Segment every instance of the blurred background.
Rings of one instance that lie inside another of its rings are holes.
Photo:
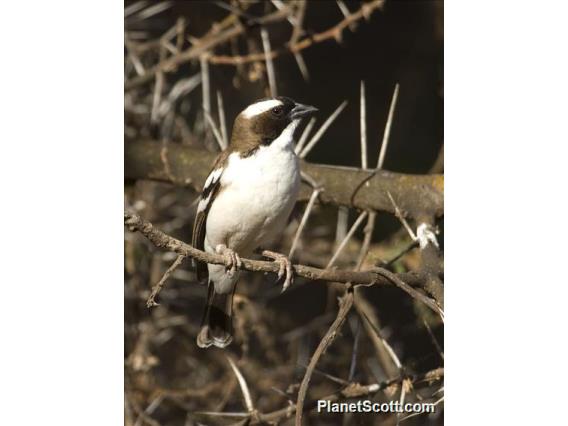
[[[311,163],[361,167],[360,124],[361,81],[365,85],[368,165],[375,168],[395,87],[400,84],[383,169],[405,174],[443,173],[443,3],[439,1],[125,1],[125,144],[148,143],[194,147],[213,153],[220,151],[217,138],[203,111],[208,108],[215,126],[221,132],[224,114],[229,138],[233,118],[250,103],[271,94],[261,30],[265,29],[272,49],[279,53],[272,61],[277,93],[320,108],[308,140],[343,101],[348,103],[304,159]],[[273,275],[243,273],[235,299],[235,341],[226,349],[199,349],[195,344],[207,288],[197,283],[191,261],[186,259],[168,280],[157,298],[159,306],[148,309],[145,304],[151,290],[177,256],[156,248],[141,235],[125,231],[125,416],[127,424],[195,425],[254,424],[259,420],[218,414],[246,412],[241,387],[225,356],[233,358],[246,381],[257,411],[271,414],[296,402],[298,388],[313,352],[337,314],[337,300],[345,286],[299,279],[282,295]],[[349,383],[384,383],[404,376],[414,378],[443,366],[443,325],[439,317],[396,287],[370,287],[362,289],[359,307],[351,313],[331,347],[322,356],[310,384],[307,401],[335,393]],[[126,159],[125,206],[165,232],[190,243],[200,183],[174,185],[149,179],[132,179]],[[361,212],[316,203],[295,252],[294,261],[324,268]],[[371,242],[360,269],[383,264],[403,254],[388,266],[394,272],[417,271],[421,266],[420,249],[408,249],[413,241],[393,214],[378,211]],[[436,413],[413,416],[389,414],[321,414],[305,408],[304,424],[319,425],[443,425],[443,402],[437,403]],[[436,402],[443,398],[443,384],[440,380],[423,383],[411,380],[416,385],[405,390],[405,400]],[[354,270],[364,238],[364,224],[358,228],[333,265]],[[287,254],[307,203],[298,203],[285,233],[275,249]],[[401,399],[401,381],[364,398],[381,402]],[[235,27],[244,31],[187,59],[184,55]],[[398,369],[370,328],[363,323],[369,320],[392,348],[404,368]],[[288,47],[305,39],[313,42],[295,55]],[[295,424],[293,417],[276,417],[264,424]],[[319,42],[320,36],[344,22],[348,25]],[[261,59],[225,63],[227,59],[252,55]],[[438,217],[439,239],[443,249],[443,224]]]

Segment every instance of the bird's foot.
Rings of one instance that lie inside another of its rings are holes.
[[[218,244],[215,249],[216,253],[224,256],[226,260],[226,270],[233,276],[237,271],[237,269],[240,269],[242,265],[242,262],[238,254],[233,250],[229,248],[223,244]]]
[[[267,250],[263,250],[262,255],[271,259],[278,263],[280,267],[278,274],[278,281],[284,276],[286,277],[283,283],[282,293],[293,283],[294,275],[292,264],[289,258],[285,255]]]

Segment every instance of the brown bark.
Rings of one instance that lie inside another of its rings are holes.
[[[443,191],[444,179],[443,175],[414,175],[383,171],[367,171],[355,168],[312,164],[302,160],[302,170],[313,178],[324,189],[318,198],[320,202],[357,208],[363,210],[385,211],[394,213],[394,207],[387,194],[389,192],[403,213],[409,216],[428,215],[439,217],[443,215]],[[150,179],[192,187],[199,192],[209,172],[216,154],[202,149],[176,144],[163,145],[153,141],[126,142],[125,151],[125,175],[127,179]],[[313,189],[309,185],[303,184],[299,200],[308,200]]]

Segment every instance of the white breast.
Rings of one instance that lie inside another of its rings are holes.
[[[241,158],[239,153],[234,153],[229,156],[227,165],[221,178],[222,189],[213,203],[209,212],[206,227],[206,250],[212,250],[219,244],[224,244],[233,249],[243,256],[247,256],[257,247],[268,244],[284,227],[296,200],[300,184],[300,176],[299,161],[293,150],[293,141],[292,136],[297,123],[292,123],[278,138],[269,145],[260,147],[257,152],[246,158]]]

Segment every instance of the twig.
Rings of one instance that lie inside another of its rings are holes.
[[[159,110],[159,116],[162,117],[166,116],[168,112],[172,109],[174,105],[181,97],[185,96],[193,91],[201,82],[201,74],[196,74],[192,76],[187,78],[181,79],[173,86],[168,95],[167,98],[162,101]]]
[[[299,389],[296,407],[295,426],[301,426],[302,422],[303,408],[309,383],[313,372],[321,356],[331,344],[342,325],[353,304],[353,293],[352,289],[348,289],[345,294],[340,300],[339,305],[339,310],[336,318],[320,342],[309,363]]]
[[[305,158],[315,145],[320,139],[323,135],[327,129],[333,122],[336,118],[343,110],[346,106],[348,102],[344,100],[340,105],[330,116],[322,125],[308,143],[306,147],[302,151],[299,155],[300,158]]]
[[[394,114],[398,98],[399,88],[398,82],[395,87],[389,110],[388,116],[383,135],[383,138],[376,168],[380,170],[383,166],[390,135]]]
[[[334,402],[349,398],[359,398],[374,395],[379,392],[395,385],[401,382],[401,378],[398,378],[386,380],[381,382],[364,385],[357,383],[352,383],[338,391],[326,396],[308,401],[304,405],[306,411],[316,408],[318,401],[327,401]],[[277,422],[281,419],[289,418],[295,412],[297,407],[293,405],[268,413],[259,413],[257,421],[253,420],[250,424]],[[437,368],[419,375],[409,377],[413,384],[425,382],[432,382],[442,380],[444,376],[444,368]]]
[[[158,71],[171,72],[184,63],[198,58],[218,45],[226,42],[242,34],[245,30],[245,26],[238,23],[236,15],[231,15],[227,20],[211,29],[206,35],[199,39],[193,40],[193,46],[177,55],[170,57],[154,66],[143,75],[132,79],[125,83],[125,90],[130,90],[152,80]],[[287,18],[287,10],[285,11],[277,11],[257,19],[257,23],[260,25],[278,21]],[[233,25],[227,28],[225,22]],[[210,57],[209,62],[216,63]],[[263,55],[260,60],[264,59]]]
[[[386,278],[391,279],[394,284],[406,292],[414,298],[420,301],[429,307],[443,319],[444,319],[444,313],[442,309],[438,306],[434,300],[417,291],[399,278],[393,273],[383,268],[374,268],[373,270]]]
[[[165,1],[153,5],[140,12],[136,16],[137,19],[143,20],[147,19],[151,17],[164,11],[169,8],[173,5],[173,1]]]
[[[286,9],[287,6],[280,0],[271,0],[271,2],[278,10],[282,10]],[[290,15],[287,18],[287,19],[290,23],[293,26],[297,25],[296,19],[294,16]]]
[[[142,422],[146,422],[151,425],[158,424],[158,422],[153,423],[149,421],[150,417],[163,401],[164,397],[162,394],[158,394],[150,403],[147,407],[143,412],[144,413],[139,413],[138,417],[135,422],[133,426],[141,426]]]
[[[385,268],[391,265],[413,249],[419,246],[419,243],[416,241],[414,241],[410,244],[399,253],[392,258],[386,262],[382,263],[382,265],[381,266]]]
[[[143,0],[136,2],[124,8],[124,17],[126,18],[139,11],[145,7],[149,2],[149,0]]]
[[[295,18],[295,23],[289,44],[291,45],[295,44],[303,33],[304,32],[302,27],[305,15],[307,4],[307,0],[298,0],[297,5],[297,14]]]
[[[442,360],[444,360],[444,355],[442,350],[438,342],[429,325],[425,319],[423,319],[423,323],[429,334],[433,344]]]
[[[131,61],[135,71],[139,76],[144,75],[146,71],[140,59],[136,53],[129,38],[125,34],[125,46],[127,50],[127,56]]]
[[[271,97],[277,97],[277,90],[275,73],[274,66],[272,58],[269,54],[271,50],[270,41],[268,32],[265,27],[261,27],[261,35],[263,47],[265,54],[265,58]]]
[[[334,26],[322,32],[313,35],[300,41],[288,43],[286,48],[271,51],[267,53],[258,54],[257,53],[239,56],[212,55],[210,59],[211,63],[229,65],[237,65],[265,60],[267,55],[273,59],[284,53],[297,53],[313,45],[329,40],[341,41],[342,33],[346,28],[369,15],[375,10],[382,8],[384,4],[384,0],[375,0],[364,4],[359,10],[351,14],[343,20]]]
[[[169,277],[182,262],[186,256],[180,254],[166,271],[163,275],[159,282],[153,287],[150,295],[146,303],[147,307],[149,308],[160,305],[154,300],[162,289],[166,281]]]

